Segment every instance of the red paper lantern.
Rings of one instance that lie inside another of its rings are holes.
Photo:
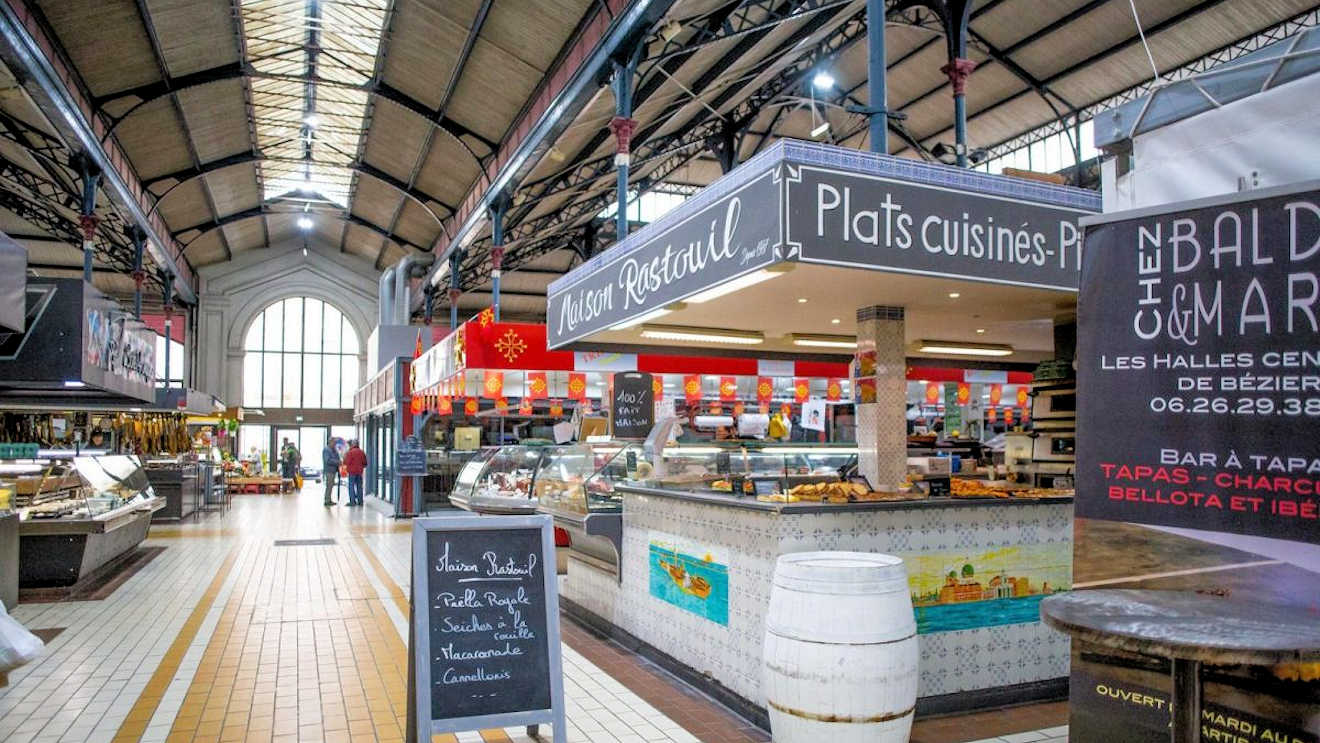
[[[684,377],[684,390],[685,400],[690,404],[699,402],[701,398],[701,380],[699,375],[688,375]]]
[[[549,413],[553,417],[559,417],[563,416],[563,405],[561,400],[555,399],[550,401]]]
[[[509,410],[509,406],[507,398],[501,397],[495,400],[495,410],[498,415],[507,415]]]
[[[518,411],[520,415],[530,416],[534,412],[532,400],[528,396],[521,399]]]
[[[571,373],[569,376],[569,385],[568,383],[569,398],[578,401],[584,401],[586,398],[586,378],[584,373]]]
[[[737,382],[735,377],[731,376],[721,376],[719,384],[719,399],[724,402],[731,402],[735,400],[737,396]]]
[[[1016,398],[1018,407],[1027,407],[1029,396],[1028,388],[1024,385],[1017,387]]]
[[[545,372],[529,372],[527,378],[527,392],[526,397],[532,400],[547,398],[548,388],[547,376]]]

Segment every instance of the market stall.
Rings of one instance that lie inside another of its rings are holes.
[[[570,557],[563,604],[601,629],[621,636],[754,719],[765,720],[761,647],[775,558],[788,551],[849,550],[895,554],[906,561],[921,647],[918,714],[1062,697],[1067,684],[1068,644],[1039,624],[1040,598],[1071,586],[1072,490],[1008,482],[1005,454],[996,461],[990,441],[1007,415],[1017,429],[1032,406],[1036,369],[1056,357],[1055,329],[1073,322],[1081,241],[1076,219],[1100,207],[1095,193],[787,140],[775,145],[656,221],[551,285],[548,300],[549,348],[605,352],[637,346],[719,348],[726,355],[832,353],[848,368],[845,396],[852,405],[855,464],[812,466],[809,441],[769,444],[649,440],[651,474],[613,487],[622,502],[621,561],[617,573]],[[968,360],[951,379],[912,378],[909,368]],[[807,390],[802,412],[829,410],[827,394]],[[912,381],[931,393],[928,410],[908,399]]]

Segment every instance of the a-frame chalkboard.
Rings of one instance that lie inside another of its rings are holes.
[[[552,725],[555,743],[565,743],[562,662],[552,519],[548,515],[521,516],[462,516],[416,519],[413,523],[413,569],[410,663],[409,734],[412,740],[425,743],[435,734],[517,726]]]

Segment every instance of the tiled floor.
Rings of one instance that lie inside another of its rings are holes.
[[[217,741],[378,741],[402,741],[404,721],[409,524],[385,519],[369,509],[324,508],[319,490],[311,486],[300,496],[242,496],[228,513],[177,526],[153,528],[148,545],[165,549],[103,600],[20,605],[12,613],[30,628],[61,628],[39,660],[10,674],[10,686],[0,690],[0,739],[3,743]],[[744,743],[768,740],[766,734],[624,649],[566,622],[563,635],[568,738],[571,742]],[[994,743],[1067,740],[1060,706],[1042,706],[918,722],[913,731],[913,743],[957,743],[992,734]],[[521,728],[436,736],[447,743],[527,743],[525,731]],[[332,544],[278,546],[275,540],[331,538]]]

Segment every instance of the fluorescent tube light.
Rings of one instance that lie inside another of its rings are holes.
[[[742,345],[756,345],[764,342],[764,336],[761,332],[732,330],[716,328],[706,328],[666,325],[642,325],[641,337],[659,340],[690,341]]]
[[[80,388],[87,387],[85,383],[81,381],[71,380],[65,380],[62,385],[66,388]]]
[[[830,125],[828,121],[824,121],[810,131],[810,136],[813,138],[820,138],[830,130]]]
[[[700,304],[760,283],[784,274],[792,269],[793,263],[784,263],[778,265],[752,272],[726,282],[720,285],[699,293],[685,300],[687,303]]]
[[[855,349],[857,345],[856,339],[852,336],[812,334],[804,334],[792,333],[789,337],[793,345],[807,347]]]
[[[638,317],[610,327],[609,330],[616,331],[627,329],[638,325],[652,321],[672,312],[683,308],[684,303],[680,302],[675,302],[642,315]]]
[[[925,353],[976,356],[1002,357],[1011,355],[1015,350],[1010,346],[999,344],[974,344],[945,341],[922,340],[919,346],[919,351]]]

